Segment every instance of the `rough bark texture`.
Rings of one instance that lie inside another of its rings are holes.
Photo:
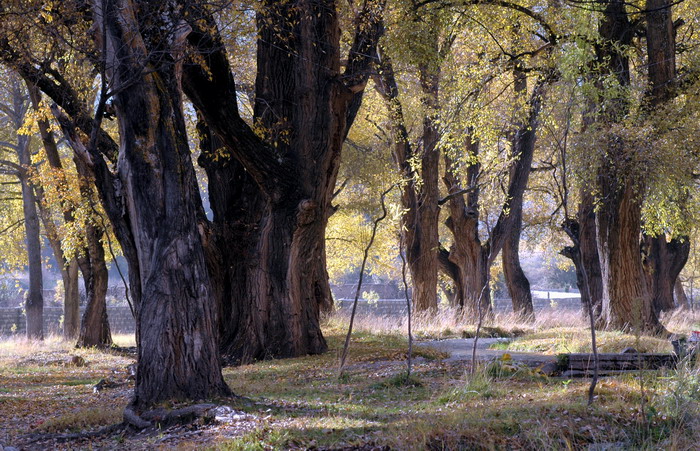
[[[646,0],[646,38],[647,46],[649,91],[647,96],[652,107],[661,105],[672,97],[675,85],[676,73],[675,57],[676,53],[675,36],[672,14],[672,0]]]
[[[522,226],[522,209],[518,209],[521,211],[510,211],[514,218],[514,225],[506,238],[502,252],[503,269],[507,287],[512,303],[513,312],[524,318],[534,318],[534,311],[529,281],[521,267],[519,257],[519,250],[520,234]]]
[[[597,180],[598,206],[596,217],[596,227],[603,288],[602,310],[607,327],[624,330],[635,329],[657,332],[663,330],[654,311],[650,294],[645,281],[640,252],[641,207],[644,184],[628,154],[625,144],[620,137],[609,136],[606,142],[602,143],[605,147],[604,157],[601,161]],[[603,74],[615,78],[622,89],[630,86],[629,60],[624,49],[630,45],[634,31],[621,0],[608,0],[599,29],[602,41],[597,50],[597,57]],[[616,122],[622,119],[628,110],[628,96],[623,92],[613,99],[608,100],[606,108],[601,120],[608,123]]]
[[[134,241],[125,244],[134,248],[138,265],[129,267],[140,279],[141,292],[135,304],[137,329],[138,367],[133,405],[139,410],[168,399],[202,399],[231,393],[222,378],[217,343],[217,317],[198,222],[202,209],[187,141],[178,80],[178,37],[169,25],[181,22],[171,3],[141,5],[138,13],[131,1],[107,1],[103,12],[99,1],[95,6],[98,16],[104,13],[105,35],[108,61],[114,62],[109,74],[110,82],[117,87],[114,103],[120,134],[118,177],[128,216],[125,223]],[[97,179],[103,174],[96,171]]]
[[[85,254],[79,257],[79,263],[83,277],[87,300],[86,306],[81,323],[80,332],[77,343],[77,347],[107,347],[112,344],[112,340],[106,306],[106,297],[109,276],[106,264],[104,248],[101,241],[104,232],[95,224],[88,222],[85,227],[85,235],[86,245]],[[75,162],[80,179],[79,183],[82,197],[84,201],[90,204],[94,202],[92,188],[94,184],[89,167],[81,160],[75,157]]]
[[[602,279],[597,246],[595,216],[593,197],[586,188],[580,190],[581,199],[578,209],[576,219],[568,219],[562,226],[564,230],[570,237],[574,244],[563,249],[561,254],[572,260],[575,266],[578,287],[581,294],[582,308],[585,317],[589,314],[588,305],[592,302],[595,323],[600,325],[602,310]],[[588,289],[584,288],[587,281]]]
[[[438,226],[439,215],[438,192],[439,151],[436,147],[439,138],[436,121],[439,91],[439,70],[420,67],[420,79],[426,113],[423,119],[422,147],[418,149],[410,142],[399,97],[399,89],[390,58],[383,54],[381,58],[380,75],[376,78],[378,91],[384,99],[389,113],[394,141],[392,152],[393,159],[404,181],[402,188],[401,199],[404,212],[401,219],[403,238],[406,249],[406,257],[413,288],[412,303],[415,311],[424,311],[437,308],[438,251],[439,247]],[[420,158],[420,171],[414,167],[416,158]]]
[[[687,262],[690,250],[690,245],[688,237],[673,238],[668,243],[665,236],[652,237],[644,235],[643,240],[643,248],[646,280],[648,288],[652,296],[654,310],[657,315],[665,311],[670,311],[677,307],[674,301],[674,290],[679,274]]]
[[[465,196],[461,195],[454,195],[448,202],[449,215],[445,223],[454,237],[447,259],[455,267],[448,275],[452,278],[455,285],[455,303],[460,306],[467,317],[473,319],[477,319],[480,311],[483,316],[491,312],[490,293],[489,251],[488,243],[482,243],[479,237],[479,191],[477,187],[477,179],[481,166],[477,163],[470,166],[467,170],[467,186],[475,188]],[[454,172],[452,160],[445,153],[445,173],[443,180],[450,193],[454,193],[461,185],[460,180]],[[479,143],[468,137],[466,145],[468,154],[476,158],[479,154]]]
[[[339,46],[340,31],[334,1],[271,2],[262,2],[257,19],[259,32],[254,116],[256,128],[263,136],[262,140],[243,120],[238,111],[235,82],[213,20],[202,10],[193,10],[189,43],[206,63],[204,68],[195,59],[186,64],[183,73],[183,88],[201,115],[211,139],[208,145],[226,149],[224,159],[215,161],[205,156],[201,161],[214,185],[210,200],[215,213],[210,240],[207,262],[212,276],[223,282],[217,297],[221,300],[222,326],[222,350],[230,361],[242,363],[261,358],[286,357],[323,352],[328,348],[319,326],[319,310],[331,308],[332,301],[325,264],[325,227],[334,209],[331,202],[337,175],[341,147],[358,109],[379,35],[382,1],[364,1],[345,71],[341,73]]]
[[[505,232],[506,236],[504,242],[502,252],[502,259],[505,281],[512,303],[513,312],[525,318],[534,318],[534,311],[529,281],[521,267],[519,256],[519,245],[522,226],[522,200],[511,204],[510,212],[512,224],[509,230]],[[524,99],[527,95],[527,77],[518,65],[514,71],[514,90],[517,97]],[[520,159],[522,152],[516,136],[512,141],[512,158]],[[519,168],[514,165],[511,171],[511,177],[515,177],[514,171],[521,170],[526,171],[529,178],[529,168]],[[522,121],[520,121],[519,128],[523,127]]]

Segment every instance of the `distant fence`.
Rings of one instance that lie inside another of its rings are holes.
[[[533,307],[535,311],[558,310],[579,310],[581,306],[580,294],[576,293],[552,292],[533,291]],[[361,315],[395,316],[405,315],[407,310],[405,297],[404,299],[380,299],[376,301],[371,301],[364,299],[358,299],[357,313]],[[506,298],[497,298],[492,300],[494,311],[502,313],[512,312],[512,303],[510,299]],[[350,313],[354,299],[343,298],[345,299],[336,299],[336,306],[339,311],[345,313]]]
[[[536,311],[553,310],[576,310],[581,308],[579,293],[543,292],[533,291],[533,306]],[[358,300],[357,313],[361,315],[396,316],[406,315],[406,301],[404,297],[399,299],[380,299],[376,301],[370,301],[363,299]],[[26,333],[26,318],[22,308],[0,308],[0,335],[21,334]],[[135,323],[129,307],[108,307],[108,315],[111,331],[115,333],[133,333],[135,329]],[[62,325],[63,309],[59,307],[44,307],[44,333],[62,333]],[[498,312],[512,312],[512,305],[510,299],[497,298],[493,300],[494,310]],[[354,299],[341,298],[336,300],[336,308],[343,313],[350,313]]]
[[[0,335],[21,334],[26,334],[26,317],[22,308],[0,308]],[[133,318],[129,307],[108,307],[108,317],[112,333],[133,333],[135,330],[135,322]],[[44,329],[44,333],[62,333],[62,328],[63,308],[59,307],[46,307],[43,309]],[[81,318],[83,313],[83,308],[80,312]]]

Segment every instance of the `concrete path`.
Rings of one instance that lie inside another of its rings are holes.
[[[489,349],[490,346],[496,343],[509,341],[508,339],[494,338],[480,338],[477,343],[477,347],[476,354],[477,360],[486,361],[500,358],[503,354],[508,353],[514,361],[522,362],[531,367],[535,367],[549,363],[556,363],[556,356],[537,353],[519,352],[514,352],[503,350]],[[418,347],[427,347],[451,354],[447,361],[470,361],[472,357],[472,352],[474,341],[473,337],[468,339],[449,339],[417,343]]]

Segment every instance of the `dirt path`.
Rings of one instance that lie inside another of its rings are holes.
[[[534,367],[550,363],[556,363],[556,356],[538,353],[518,352],[514,352],[488,348],[493,344],[506,341],[505,339],[493,338],[480,338],[477,343],[477,347],[476,354],[477,360],[485,361],[500,358],[503,354],[508,353],[514,361],[521,362]],[[417,345],[438,350],[450,354],[448,361],[472,360],[472,352],[474,341],[473,337],[468,339],[451,339],[423,342]]]

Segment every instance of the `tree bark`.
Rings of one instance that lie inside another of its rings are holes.
[[[104,233],[99,226],[88,220],[85,225],[85,254],[78,258],[85,286],[87,300],[80,327],[80,332],[77,343],[77,347],[95,347],[104,348],[112,345],[112,340],[106,305],[106,296],[109,278],[105,258],[104,248],[101,239]],[[82,199],[92,207],[94,200],[93,188],[94,184],[90,170],[80,158],[74,158],[79,178],[79,183]]]
[[[597,326],[602,326],[601,320],[602,308],[602,279],[596,237],[595,211],[593,197],[587,189],[583,188],[580,191],[581,200],[578,209],[576,219],[568,219],[562,226],[564,230],[570,237],[574,245],[564,248],[560,253],[574,262],[576,273],[577,283],[581,296],[583,314],[587,317],[589,313],[589,304],[592,303],[594,319]],[[587,281],[588,289],[584,285]]]
[[[19,164],[25,169],[20,176],[27,249],[29,280],[29,286],[26,295],[26,331],[28,339],[37,339],[42,340],[44,336],[43,325],[43,283],[41,253],[40,224],[37,212],[36,199],[29,177],[28,171],[31,165],[30,150],[30,140],[28,136],[19,135],[17,148]]]
[[[512,204],[510,211],[512,225],[506,233],[502,251],[502,261],[506,285],[511,299],[513,312],[523,318],[534,319],[534,310],[529,282],[521,266],[519,256],[519,246],[522,227],[522,200]],[[518,62],[514,71],[514,89],[516,97],[524,100],[527,95],[527,76],[522,70]],[[517,133],[512,142],[512,153],[511,158],[520,159],[523,150],[518,146]],[[519,121],[519,129],[523,127],[523,121]],[[524,168],[527,172],[527,177],[529,178],[529,168]],[[516,23],[516,29],[519,30],[519,24]],[[515,175],[511,171],[511,178]]]
[[[690,304],[687,296],[686,295],[685,290],[681,281],[680,277],[676,279],[674,288],[676,304],[679,308],[686,310],[690,310]]]
[[[648,104],[647,109],[651,112],[672,99],[676,78],[675,55],[675,35],[672,14],[672,3],[667,0],[647,0],[646,27],[649,89],[646,96]],[[673,293],[677,278],[688,259],[690,248],[688,237],[674,237],[668,243],[665,235],[653,236],[644,236],[643,237],[643,247],[646,252],[645,265],[648,286],[652,296],[655,314],[673,309],[674,303]]]
[[[503,269],[507,287],[512,303],[513,312],[521,317],[529,319],[534,319],[534,311],[529,281],[524,273],[520,264],[519,255],[519,249],[520,235],[522,224],[522,211],[511,212],[514,216],[514,224],[504,243],[502,254]]]
[[[649,90],[647,97],[652,108],[663,104],[672,97],[675,85],[676,71],[675,58],[676,54],[675,35],[672,13],[673,2],[669,0],[646,0],[646,38],[647,46]]]
[[[346,68],[340,77],[339,30],[335,4],[330,1],[312,2],[267,2],[262,4],[257,17],[259,34],[254,119],[262,139],[243,121],[238,112],[235,83],[214,20],[202,9],[191,10],[189,43],[206,63],[204,68],[195,59],[184,66],[183,87],[210,130],[226,150],[226,165],[204,162],[210,181],[236,180],[237,186],[228,194],[224,185],[209,191],[218,197],[210,199],[215,213],[211,242],[229,242],[221,248],[208,252],[209,271],[224,282],[220,294],[223,318],[221,347],[229,360],[240,364],[261,358],[298,356],[323,352],[328,348],[320,330],[319,311],[330,308],[332,300],[325,263],[325,227],[334,209],[331,202],[337,174],[342,143],[357,112],[381,30],[379,26],[384,1],[364,1]],[[242,201],[244,212],[228,207]]]
[[[452,161],[446,156],[446,171],[443,179],[448,189],[448,201],[450,215],[446,223],[454,238],[449,259],[460,268],[459,272],[462,280],[459,284],[464,293],[458,295],[459,302],[465,307],[465,313],[472,318],[492,313],[489,290],[490,268],[516,226],[519,232],[518,219],[522,219],[522,204],[534,154],[536,137],[544,90],[551,80],[545,77],[536,81],[527,103],[529,110],[522,126],[517,131],[513,141],[513,149],[514,161],[510,169],[508,186],[505,201],[498,219],[487,241],[483,244],[479,237],[479,195],[478,184],[479,164],[473,164],[467,170],[468,187],[472,190],[467,194],[467,202],[459,192],[461,184],[452,167]],[[473,141],[470,132],[466,139],[467,151],[476,157],[478,153],[479,144]]]
[[[58,232],[58,227],[52,218],[50,207],[46,205],[43,187],[37,184],[35,188],[41,219],[56,260],[59,265],[63,284],[64,313],[63,318],[63,337],[68,340],[74,340],[78,335],[80,324],[80,316],[79,312],[80,300],[78,278],[78,263],[75,257],[68,260],[62,248],[61,239]],[[49,166],[56,171],[56,176],[61,178],[59,185],[67,185],[57,145],[49,123],[45,118],[39,118],[37,123]],[[34,110],[38,111],[40,106],[41,94],[38,88],[28,80],[24,79]],[[63,211],[63,215],[65,223],[74,222],[74,210],[71,206]]]
[[[677,307],[674,301],[674,288],[679,275],[688,259],[690,250],[690,245],[688,237],[673,238],[669,243],[664,235],[654,237],[643,235],[643,242],[645,271],[647,286],[652,296],[653,307],[656,314],[672,310]]]
[[[382,54],[379,74],[376,85],[378,91],[383,98],[388,109],[395,142],[392,151],[394,161],[404,181],[402,188],[401,200],[404,211],[401,220],[404,245],[413,288],[412,302],[414,310],[418,312],[437,308],[437,282],[439,241],[438,232],[439,207],[438,202],[438,186],[439,155],[436,145],[439,138],[437,127],[435,123],[439,91],[439,73],[430,73],[426,66],[420,69],[421,86],[427,111],[423,121],[422,152],[417,152],[409,139],[399,95],[398,84],[394,74],[392,62],[388,55]],[[415,157],[419,157],[421,162],[420,173],[413,166]]]
[[[94,5],[99,24],[104,24],[107,54],[104,59],[113,63],[108,74],[111,85],[115,87],[114,104],[120,132],[118,179],[128,215],[126,224],[134,241],[126,244],[135,248],[138,264],[130,267],[130,273],[137,272],[142,290],[135,304],[137,330],[138,364],[135,392],[131,405],[139,411],[169,399],[200,399],[231,394],[222,377],[217,344],[217,318],[198,220],[203,212],[187,140],[178,81],[181,28],[166,25],[182,23],[176,8],[171,3],[141,5],[138,12],[130,1],[108,0],[103,11],[101,1]],[[96,177],[108,175],[97,171]]]
[[[654,333],[662,331],[663,327],[654,311],[651,297],[645,282],[640,251],[640,235],[642,194],[644,190],[644,181],[638,174],[633,161],[629,161],[622,137],[610,136],[604,144],[606,153],[601,161],[597,179],[598,201],[598,210],[596,214],[596,227],[603,288],[602,310],[606,325],[611,328],[629,330],[633,328]],[[596,50],[603,75],[613,77],[624,91],[630,84],[629,60],[625,50],[630,44],[634,31],[621,0],[608,0],[599,29],[602,41]],[[629,109],[629,101],[625,92],[608,101],[602,121],[609,124],[620,121]]]
[[[472,319],[478,319],[480,312],[482,316],[491,314],[490,289],[489,253],[489,243],[482,243],[479,237],[479,202],[478,175],[481,169],[478,162],[467,167],[467,176],[468,186],[474,189],[465,196],[461,195],[451,196],[448,202],[449,215],[445,223],[453,236],[453,242],[446,259],[454,266],[454,270],[447,274],[452,278],[455,285],[455,303],[460,306],[465,315]],[[449,155],[445,152],[445,173],[443,180],[450,194],[462,186],[458,177],[454,172],[453,163]],[[476,160],[479,152],[479,143],[472,140],[470,132],[466,140],[466,150],[470,156]]]

